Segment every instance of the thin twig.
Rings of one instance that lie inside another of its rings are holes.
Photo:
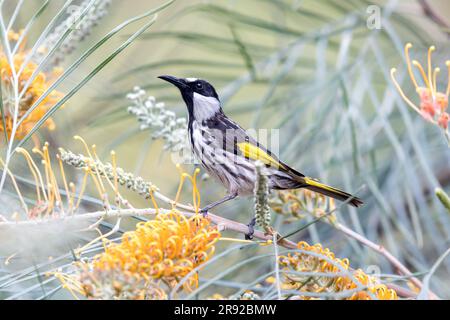
[[[411,282],[420,289],[424,286],[420,280],[413,276],[412,272],[405,266],[394,256],[382,246],[374,243],[368,239],[345,226],[340,223],[335,225],[336,229],[341,231],[348,236],[356,240],[366,246],[372,249],[382,255],[402,274],[409,277]],[[430,290],[429,293],[430,299],[439,299],[437,295]]]
[[[274,249],[275,263],[275,267],[276,285],[278,301],[282,299],[281,292],[281,284],[279,268],[278,255],[278,254],[277,233],[273,233],[273,243]]]
[[[153,216],[157,214],[157,212],[164,214],[172,212],[172,210],[164,209],[150,209],[132,209],[110,210],[106,213],[105,211],[100,211],[75,215],[67,216],[56,218],[15,221],[0,222],[0,230],[5,227],[30,226],[36,226],[53,222],[58,224],[75,221],[95,219],[106,218],[134,217]],[[208,216],[212,223],[218,226],[221,231],[225,230],[229,230],[244,234],[250,233],[247,225],[230,220],[210,213]],[[256,230],[254,234],[255,238],[266,241],[272,240],[272,235],[266,235],[262,232]],[[284,240],[277,243],[285,248],[296,249],[296,245],[293,241]],[[193,217],[196,213],[190,210],[186,211],[180,211],[180,213],[188,217]],[[190,208],[187,205],[182,207]]]
[[[425,16],[426,16],[434,22],[439,26],[443,28],[448,29],[450,28],[450,26],[442,17],[437,14],[428,2],[429,1],[423,0],[418,0],[419,3]]]
[[[172,212],[172,210],[164,209],[157,209],[150,208],[146,209],[131,209],[111,210],[106,213],[105,211],[100,211],[82,214],[66,216],[53,219],[43,219],[16,221],[6,221],[0,222],[0,230],[3,228],[9,228],[25,226],[36,226],[51,223],[56,223],[60,225],[63,223],[69,223],[75,221],[95,219],[108,218],[135,217],[153,216],[157,214],[166,214]],[[250,230],[247,225],[224,218],[210,213],[208,216],[212,223],[218,226],[219,230],[229,230],[243,234],[248,234]],[[390,288],[394,289],[401,297],[415,297],[416,294],[407,289],[398,286],[394,284],[385,284]],[[379,252],[379,247],[366,239],[362,239],[362,237],[350,230],[344,228],[343,232],[347,231],[351,234],[355,234],[355,239],[358,240]],[[279,239],[276,244],[288,249],[297,249],[297,244],[286,239]],[[253,237],[265,241],[273,240],[273,235],[267,234],[261,231],[255,230]],[[178,206],[189,209],[185,211],[180,211],[180,213],[188,217],[192,217],[196,214],[191,207],[183,205]]]

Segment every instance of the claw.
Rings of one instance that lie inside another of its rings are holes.
[[[253,218],[248,225],[247,224],[249,230],[248,233],[245,234],[245,240],[253,240],[254,230],[255,232],[254,227],[256,223],[256,218]]]
[[[203,208],[202,210],[201,208],[199,212],[203,215],[203,218],[207,218],[208,216],[208,210],[207,208]]]

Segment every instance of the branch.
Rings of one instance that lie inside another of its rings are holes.
[[[59,224],[64,223],[69,223],[75,221],[108,218],[131,217],[153,216],[158,213],[166,214],[172,212],[172,210],[164,209],[155,209],[150,208],[146,209],[125,209],[105,211],[100,211],[62,217],[55,219],[47,218],[49,219],[14,221],[6,221],[0,222],[0,230],[4,228],[20,226],[37,226],[47,224],[54,222]],[[247,225],[230,220],[210,213],[209,212],[208,217],[213,224],[217,225],[220,231],[229,230],[244,234],[248,234],[250,230]],[[254,237],[261,240],[267,241],[272,240],[272,235],[267,235],[260,231],[255,230]],[[289,240],[283,239],[277,244],[289,249],[294,249],[297,247],[295,243]],[[193,217],[196,213],[191,210],[186,211],[181,211],[179,212],[187,217]],[[187,205],[182,207],[190,208]]]
[[[160,193],[158,188],[151,183],[143,179],[114,166],[109,163],[103,163],[97,160],[78,154],[78,155],[66,150],[60,149],[60,153],[62,161],[79,169],[89,169],[104,177],[113,181],[117,179],[118,183],[146,198],[154,197],[174,207],[181,209],[181,214],[190,217],[196,214],[194,208],[186,205],[180,204]],[[132,209],[127,210],[111,211],[105,213],[104,211],[73,216],[71,218],[79,217],[92,218],[154,215],[158,212],[167,213],[171,211],[166,209],[142,209],[138,210]],[[405,267],[394,257],[391,254],[353,231],[342,226],[344,232],[386,256],[390,262],[402,266],[399,269],[407,275],[411,275],[414,283],[421,289],[422,285],[418,279],[412,277],[411,272]],[[249,226],[209,213],[208,216],[212,223],[216,224],[220,231],[229,230],[244,234],[250,233]],[[272,232],[263,232],[256,230],[253,235],[255,238],[266,241],[271,241],[274,236]],[[283,237],[277,239],[277,244],[288,249],[297,249],[297,244]],[[411,291],[407,296],[415,295]],[[0,227],[6,223],[0,223]],[[407,291],[407,288],[401,291]]]
[[[21,226],[37,226],[52,223],[69,223],[75,221],[96,219],[109,218],[132,217],[138,217],[153,216],[158,213],[165,214],[172,212],[172,210],[164,209],[155,209],[150,208],[146,209],[128,209],[112,210],[107,212],[103,211],[99,211],[88,213],[68,216],[55,219],[28,220],[18,221],[6,221],[0,222],[0,229]],[[250,230],[247,225],[209,213],[208,218],[218,227],[220,231],[229,230],[242,234],[248,234]],[[379,247],[368,240],[355,233],[342,225],[343,228],[337,228],[349,235],[354,235],[353,238],[365,244],[379,252],[385,255],[386,253],[395,260],[397,260],[386,251],[380,251]],[[394,284],[387,283],[388,287],[395,290],[400,296],[409,298],[418,296],[413,292]],[[266,234],[255,229],[253,237],[265,241],[273,240],[273,235]],[[286,239],[280,239],[277,244],[288,249],[297,249],[296,243]],[[187,217],[193,217],[196,213],[191,210],[181,211],[179,212]],[[189,206],[181,205],[180,206],[192,209]],[[397,264],[402,265],[399,261]],[[422,286],[419,280],[420,287]]]
[[[394,256],[382,246],[374,243],[368,239],[345,226],[338,222],[335,227],[344,233],[348,236],[356,240],[366,246],[372,249],[382,255],[402,274],[406,276],[410,277],[411,282],[420,289],[424,286],[420,280],[413,276],[412,272],[405,266]],[[437,295],[430,291],[430,299],[439,299]]]
[[[439,26],[443,28],[448,29],[450,28],[449,24],[440,16],[437,14],[426,0],[418,0],[419,3],[425,16],[432,20],[434,22]]]

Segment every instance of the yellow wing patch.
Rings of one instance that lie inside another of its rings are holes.
[[[242,153],[245,157],[254,160],[258,160],[267,165],[268,165],[280,168],[286,169],[285,167],[276,160],[269,155],[263,150],[256,146],[247,142],[242,142],[237,144],[238,147]]]

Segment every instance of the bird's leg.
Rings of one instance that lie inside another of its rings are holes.
[[[217,206],[225,202],[233,199],[237,197],[237,193],[230,193],[223,198],[206,206],[200,210],[204,217],[207,217],[208,213],[208,211]]]
[[[245,235],[245,240],[251,240],[253,239],[254,229],[254,228],[256,224],[256,218],[254,217],[247,226],[248,226],[249,231]]]

